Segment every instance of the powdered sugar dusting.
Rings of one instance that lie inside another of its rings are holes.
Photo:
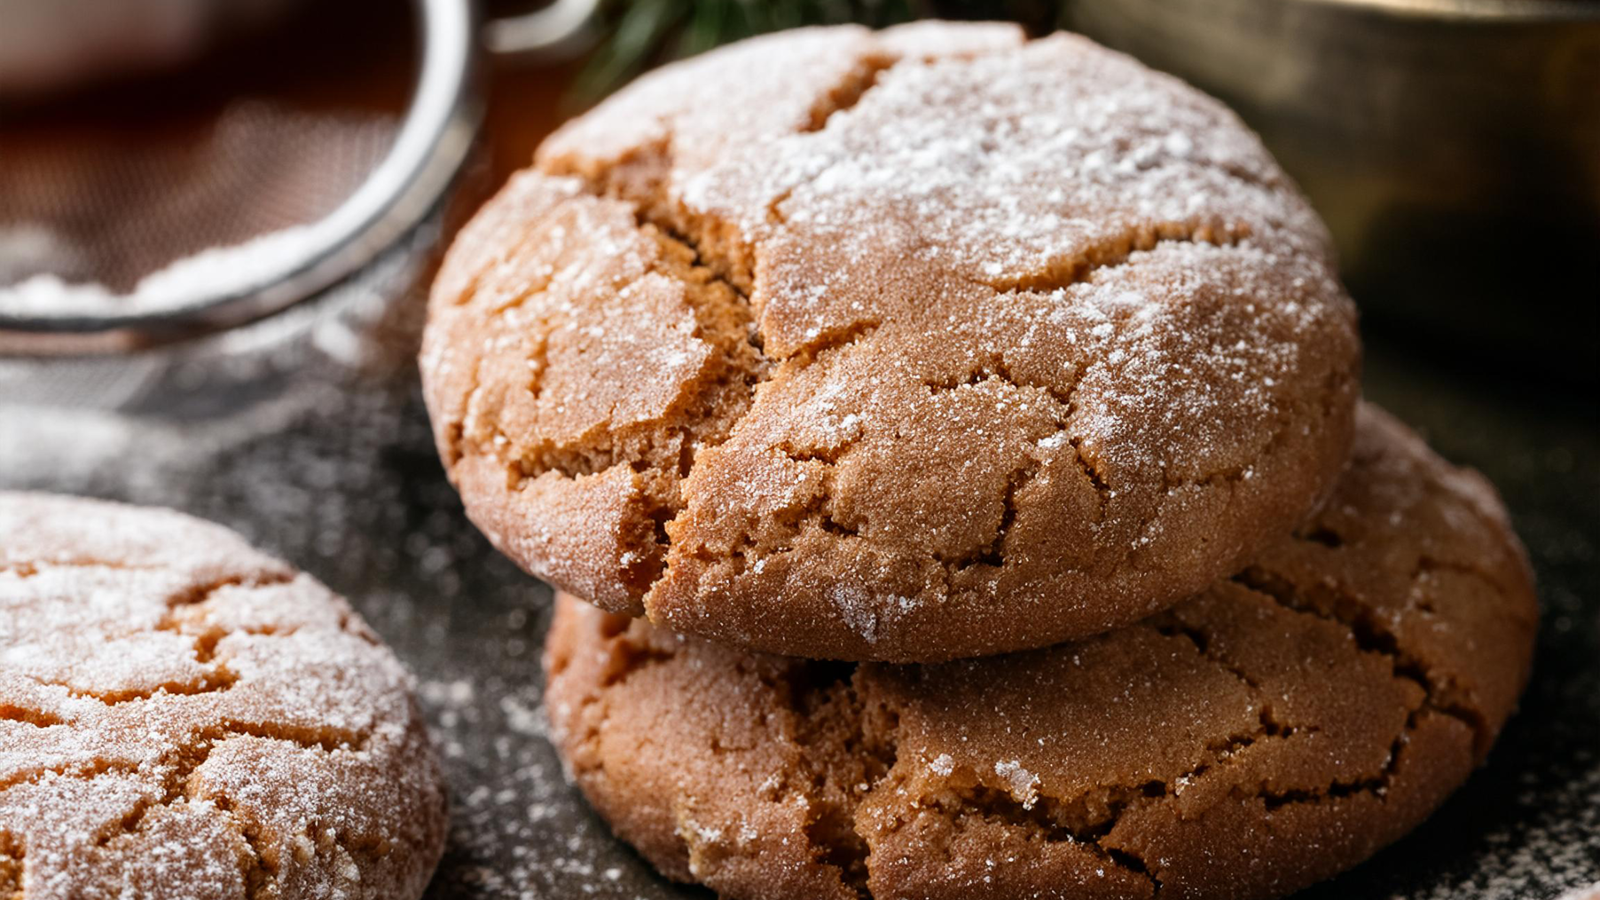
[[[998,282],[1020,277],[1137,224],[1200,221],[1222,229],[1303,232],[1311,249],[1323,233],[1305,204],[1292,194],[1259,142],[1220,106],[1128,59],[1076,39],[1057,35],[1015,52],[929,62],[903,62],[885,72],[857,106],[835,115],[822,133],[786,137],[701,172],[682,171],[685,200],[695,208],[728,212],[750,233],[761,234],[769,224],[748,214],[781,196],[783,221],[830,233],[891,240],[900,221],[913,223],[923,259],[952,261],[972,277]],[[877,215],[893,203],[898,221]],[[1096,90],[1063,89],[1063,85],[1096,85]]]
[[[876,639],[878,620],[878,613],[871,597],[858,585],[841,584],[832,588],[831,597],[834,605],[849,626],[864,639],[870,643]]]
[[[328,242],[327,229],[312,225],[291,227],[262,235],[237,245],[211,248],[181,259],[142,278],[130,292],[121,295],[95,283],[69,283],[52,274],[37,275],[14,285],[0,286],[0,314],[20,316],[102,316],[138,314],[179,309],[215,298],[232,289],[258,288],[295,270],[311,253]]]
[[[1517,824],[1496,827],[1484,837],[1477,866],[1462,879],[1443,879],[1425,890],[1407,895],[1403,900],[1451,900],[1465,896],[1490,900],[1521,900],[1526,897],[1548,895],[1554,886],[1567,889],[1557,900],[1592,900],[1600,895],[1600,865],[1596,859],[1596,835],[1600,835],[1600,767],[1592,766],[1593,756],[1587,754],[1591,767],[1563,789],[1567,794],[1556,810],[1546,808],[1550,800],[1542,773],[1528,772],[1521,778],[1527,787],[1516,797]],[[1538,823],[1538,827],[1529,828],[1529,819]]]
[[[994,766],[994,773],[1004,780],[1013,798],[1020,802],[1024,809],[1032,809],[1038,798],[1039,777],[1021,766],[1020,762],[1016,760],[997,761]]]
[[[1100,364],[1100,375],[1079,385],[1097,409],[1076,423],[1082,435],[1128,465],[1188,460],[1190,471],[1170,473],[1178,481],[1237,465],[1236,424],[1215,415],[1225,407],[1278,408],[1313,364],[1299,357],[1299,349],[1350,312],[1328,266],[1326,232],[1257,141],[1230,112],[1178,83],[1080,39],[1057,35],[1014,52],[901,63],[885,71],[860,103],[833,116],[822,131],[760,141],[705,168],[680,163],[674,172],[689,208],[736,224],[750,240],[773,243],[765,258],[770,296],[759,296],[770,341],[784,343],[787,317],[813,335],[848,302],[860,304],[858,285],[910,264],[1008,290],[1076,279],[1083,262],[1134,247],[1127,260],[1068,287],[1051,308],[1080,308],[1085,316],[1064,335]],[[1137,247],[1164,237],[1178,238],[1144,254]],[[1037,316],[1036,306],[1020,305],[1014,314]],[[804,234],[805,252],[786,252]]]
[[[440,774],[409,696],[407,675],[342,600],[312,579],[250,549],[228,531],[178,514],[46,495],[0,494],[0,753],[0,859],[20,857],[29,889],[51,896],[89,896],[145,885],[196,897],[235,895],[254,877],[322,896],[418,897],[443,844],[444,806]]]

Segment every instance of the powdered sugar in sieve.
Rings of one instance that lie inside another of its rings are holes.
[[[227,106],[202,141],[186,130],[160,136],[65,147],[45,141],[10,147],[9,163],[0,178],[0,276],[0,314],[24,316],[115,316],[169,311],[202,303],[230,283],[265,283],[329,241],[320,221],[360,186],[393,142],[396,124],[392,115],[302,112],[255,102]]]

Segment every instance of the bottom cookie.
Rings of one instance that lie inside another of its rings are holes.
[[[558,748],[580,788],[615,831],[668,876],[748,900],[898,898],[1277,897],[1349,868],[1419,824],[1482,761],[1526,680],[1537,613],[1530,572],[1493,489],[1473,472],[1452,469],[1385,413],[1364,408],[1353,461],[1325,507],[1304,529],[1261,554],[1257,564],[1162,614],[1108,635],[1033,652],[932,665],[839,664],[751,654],[677,636],[561,595],[546,648],[547,706]]]

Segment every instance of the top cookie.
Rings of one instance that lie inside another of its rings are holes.
[[[1335,279],[1325,230],[1253,135],[1220,104],[1125,57],[1068,34],[1029,42],[1009,26],[927,23],[875,33],[856,28],[802,30],[744,42],[653,73],[561,130],[457,239],[434,288],[421,366],[440,451],[475,523],[524,568],[604,607],[747,648],[830,659],[931,660],[1031,648],[1116,627],[1167,606],[1242,565],[1264,541],[1291,528],[1331,483],[1350,446],[1359,354],[1352,306]]]

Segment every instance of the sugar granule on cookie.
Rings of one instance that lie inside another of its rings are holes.
[[[442,776],[401,665],[345,602],[315,580],[253,549],[231,531],[172,511],[41,494],[0,493],[0,896],[9,900],[233,900],[246,897],[400,900],[420,897],[443,850],[447,810]]]
[[[1360,365],[1353,307],[1335,278],[1325,229],[1253,134],[1219,103],[1126,57],[1067,34],[1029,41],[1009,25],[925,23],[876,33],[857,28],[799,30],[740,43],[652,73],[562,129],[458,237],[434,287],[421,364],[439,451],[474,523],[523,568],[606,608],[751,649],[817,657],[917,662],[1025,649],[1120,626],[1174,603],[1241,565],[1262,544],[1300,519],[1332,483],[1348,449]]]
[[[1087,640],[1006,656],[925,665],[839,664],[741,652],[560,598],[546,653],[552,737],[579,786],[614,830],[670,878],[704,884],[731,900],[1060,900],[1167,897],[1267,900],[1344,871],[1415,828],[1483,761],[1527,679],[1538,612],[1527,562],[1492,488],[1475,473],[1451,468],[1396,422],[1370,409],[1362,413],[1353,461],[1326,506],[1296,534],[1279,539],[1242,572],[1145,621]]]

